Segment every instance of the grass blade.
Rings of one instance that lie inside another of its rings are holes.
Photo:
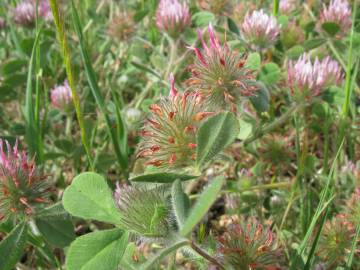
[[[67,42],[64,26],[64,20],[60,16],[59,8],[56,0],[50,0],[50,5],[54,19],[55,24],[58,38],[63,55],[63,59],[66,71],[67,77],[71,91],[74,105],[80,129],[82,142],[87,156],[90,167],[93,169],[93,160],[91,155],[84,122],[83,116],[81,111],[80,102],[79,98],[75,90],[75,85],[73,73],[71,64],[71,60],[70,51],[68,47]]]
[[[107,111],[105,101],[98,86],[97,81],[96,75],[92,66],[90,58],[87,50],[85,46],[85,41],[82,33],[82,29],[80,24],[80,20],[73,1],[71,1],[72,11],[72,18],[76,33],[79,39],[80,49],[85,68],[85,70],[89,85],[97,104],[105,119],[106,124],[108,133],[114,147],[115,154],[122,169],[127,176],[128,164],[128,160],[127,147],[120,147],[119,140],[122,142],[127,138],[127,135],[124,128],[123,122],[121,119],[122,128],[118,127],[115,130],[112,126],[109,115]],[[121,118],[121,114],[118,113],[116,117]]]

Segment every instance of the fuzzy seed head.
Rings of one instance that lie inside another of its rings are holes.
[[[344,210],[345,210],[347,215],[349,219],[353,224],[357,224],[357,223],[360,219],[360,188],[356,188],[351,197],[346,203],[346,206]]]
[[[281,269],[280,265],[283,258],[282,253],[277,246],[273,234],[268,227],[263,226],[255,219],[251,218],[245,223],[241,224],[238,222],[234,222],[229,226],[224,234],[218,238],[219,243],[218,252],[221,259],[229,269],[273,269],[271,270]]]
[[[216,36],[211,23],[208,28],[209,38],[209,45],[205,41],[202,33],[199,29],[198,34],[202,45],[202,49],[196,48],[190,48],[196,54],[195,62],[190,68],[193,76],[186,82],[190,87],[201,92],[206,98],[209,108],[214,109],[230,109],[236,112],[236,106],[242,98],[255,95],[257,88],[255,84],[254,76],[252,71],[244,67],[245,59],[239,54],[230,50],[226,43],[222,46]]]
[[[351,16],[351,9],[349,4],[347,0],[331,0],[330,4],[326,8],[325,4],[320,15],[320,26],[324,23],[335,23],[339,25],[340,29],[339,33],[347,33],[351,27],[352,23]]]
[[[170,96],[161,99],[159,103],[150,106],[150,115],[141,133],[143,138],[137,156],[146,159],[146,164],[172,170],[186,167],[194,165],[196,157],[196,134],[201,124],[208,116],[213,115],[213,112],[206,111],[204,106],[203,97],[197,92],[190,92],[180,93],[175,88],[173,79],[171,82]]]
[[[191,20],[189,8],[186,2],[181,2],[177,0],[160,0],[158,8],[156,14],[156,23],[158,27],[161,31],[167,32],[170,36],[174,37],[178,36],[182,32],[183,32],[185,28],[191,24]]]
[[[108,32],[110,36],[121,41],[125,41],[131,38],[135,31],[136,30],[134,22],[134,21],[131,14],[130,16],[129,13],[121,13],[115,17],[110,23],[108,27]]]
[[[48,202],[48,184],[45,180],[45,177],[40,175],[37,170],[34,160],[30,160],[25,151],[21,152],[18,149],[18,144],[17,141],[13,148],[11,148],[9,143],[0,139],[0,221],[3,219],[7,219],[10,217],[18,218],[27,215],[31,215],[35,213],[37,207],[44,203]]]
[[[355,234],[355,229],[353,224],[349,221],[345,215],[339,214],[330,221],[327,221],[323,228],[320,239],[319,240],[317,253],[318,255],[326,265],[328,270],[329,269],[335,266],[338,266],[345,262],[347,257],[350,252],[352,244]],[[360,239],[357,240],[360,241]]]
[[[309,98],[313,96],[318,96],[327,88],[332,85],[340,85],[342,81],[343,77],[340,65],[335,61],[328,56],[321,60],[320,61],[317,57],[313,63],[308,54],[304,54],[295,62],[290,62],[288,69],[288,83],[293,93],[294,94]]]
[[[250,13],[247,13],[241,26],[241,30],[243,38],[248,42],[253,49],[258,50],[266,49],[274,44],[278,38],[280,31],[280,26],[277,22],[276,18],[270,15],[266,14],[263,10],[256,10]]]
[[[0,17],[0,30],[4,28],[5,28],[6,24],[6,20],[2,17]]]
[[[169,231],[169,222],[170,210],[166,200],[166,191],[163,187],[150,189],[132,186],[124,186],[122,187],[118,186],[114,194],[114,198],[119,209],[121,217],[121,223],[126,229],[144,237],[155,238],[159,238],[166,237]]]
[[[67,81],[65,81],[62,85],[58,85],[54,87],[51,91],[51,101],[53,106],[61,110],[66,112],[72,109],[72,95],[70,87]]]

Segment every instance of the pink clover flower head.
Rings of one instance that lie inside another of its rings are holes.
[[[72,93],[69,85],[67,79],[62,85],[58,85],[54,87],[51,91],[51,101],[53,106],[61,110],[67,111],[71,109],[72,107]]]
[[[317,57],[313,63],[309,55],[305,53],[295,62],[291,61],[288,68],[288,83],[293,93],[298,94],[306,97],[317,96],[321,95],[323,91],[327,88],[332,85],[339,85],[343,78],[343,76],[340,65],[329,57],[326,57],[320,61]]]
[[[340,29],[339,33],[347,33],[351,27],[352,23],[351,16],[351,9],[349,4],[347,0],[331,0],[330,4],[327,6],[324,5],[323,9],[320,15],[320,25],[324,24],[325,23],[335,23],[339,25]]]
[[[177,0],[160,0],[160,2],[156,14],[156,23],[159,29],[163,31],[168,33],[170,36],[175,37],[179,35],[187,26],[191,24],[190,10],[186,2],[181,2]]]
[[[266,14],[263,10],[256,10],[246,14],[243,22],[241,26],[241,32],[243,37],[250,45],[253,49],[260,50],[265,49],[273,45],[277,40],[279,36],[280,32],[280,26],[277,22],[276,18],[271,15]]]

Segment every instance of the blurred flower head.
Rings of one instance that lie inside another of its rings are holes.
[[[6,22],[4,18],[2,17],[0,17],[0,30],[4,28],[5,28],[6,24]]]
[[[354,239],[355,231],[353,224],[347,219],[345,215],[339,214],[330,221],[327,221],[324,226],[319,240],[317,253],[318,255],[326,265],[328,270],[333,268],[331,267],[339,266],[344,263],[350,252],[352,244],[352,240]]]
[[[54,87],[51,91],[51,101],[53,106],[61,110],[66,112],[72,109],[72,95],[70,87],[67,81],[67,79],[62,85],[58,85]]]
[[[286,14],[288,15],[290,14],[296,9],[297,5],[297,0],[280,0],[279,7],[279,9],[282,14]]]
[[[169,222],[170,210],[166,200],[166,190],[161,187],[150,189],[133,186],[124,186],[122,187],[118,186],[114,194],[114,198],[120,211],[121,219],[120,223],[128,230],[134,232],[140,236],[152,238],[159,238],[167,236],[169,229]]]
[[[241,32],[243,37],[252,48],[258,50],[266,49],[274,44],[278,38],[280,31],[280,26],[277,22],[276,18],[270,15],[266,14],[262,9],[258,11],[256,10],[246,14],[246,15],[241,26]]]
[[[48,201],[48,182],[44,181],[45,177],[39,174],[35,164],[34,159],[30,159],[25,151],[21,152],[18,149],[18,142],[12,148],[9,143],[0,139],[0,220],[9,218],[10,217],[21,217],[26,215],[30,215],[35,213],[38,206]]]
[[[346,212],[347,216],[352,223],[355,224],[360,220],[360,187],[356,188],[351,197],[346,203],[346,207],[344,207],[344,211]]]
[[[187,26],[191,24],[191,20],[189,8],[185,1],[181,3],[177,0],[160,0],[158,8],[156,14],[156,23],[159,29],[163,31],[168,33],[172,37],[177,37]]]
[[[31,26],[34,24],[36,17],[35,6],[33,2],[29,0],[25,0],[23,1],[18,3],[13,11],[14,21],[18,24],[24,26]]]
[[[342,82],[343,76],[340,65],[335,61],[328,56],[321,60],[320,61],[317,57],[313,63],[308,54],[304,54],[295,62],[290,62],[288,69],[288,83],[291,89],[293,94],[307,98],[315,96],[319,96],[326,88],[332,85],[338,85]]]
[[[159,103],[150,106],[150,115],[141,134],[143,138],[137,156],[147,159],[146,164],[171,169],[175,169],[193,165],[196,158],[196,135],[200,125],[206,117],[214,113],[205,110],[203,99],[201,95],[197,92],[191,92],[179,93],[175,88],[174,83],[174,79],[171,75],[171,90],[169,96],[161,99]]]
[[[36,17],[36,0],[23,0],[22,2],[18,3],[13,11],[14,21],[18,24],[24,26],[31,26],[35,23]],[[39,0],[38,7],[38,16],[42,18],[46,21],[50,21],[54,18],[53,17],[50,6],[48,0]]]
[[[132,15],[131,16],[128,12],[124,12],[119,14],[109,23],[108,28],[108,32],[110,36],[114,38],[119,40],[124,41],[128,40],[133,34],[136,30],[134,21]]]
[[[202,44],[202,50],[198,48],[190,48],[195,52],[196,58],[194,63],[190,68],[193,76],[186,82],[194,89],[200,90],[207,99],[209,107],[215,109],[225,109],[229,108],[233,111],[236,111],[236,104],[244,97],[255,95],[257,89],[255,79],[252,71],[244,67],[245,59],[238,53],[231,51],[226,42],[222,47],[216,36],[211,23],[208,28],[209,38],[209,45],[207,45],[200,30],[198,32],[200,40]]]
[[[46,21],[52,21],[53,19],[53,17],[49,2],[49,0],[40,0],[39,3],[38,9],[39,11],[39,16],[41,17]]]
[[[227,15],[232,11],[233,5],[232,1],[228,0],[199,0],[197,1],[199,4],[200,8],[209,11],[214,14],[219,15]]]
[[[223,235],[218,238],[219,246],[217,250],[221,260],[222,260],[226,267],[230,269],[270,269],[274,270],[279,269],[283,258],[281,250],[278,247],[273,234],[268,227],[264,227],[255,218],[249,218],[246,223],[234,222],[230,225],[228,227]]]
[[[323,9],[320,15],[320,26],[325,23],[335,23],[339,25],[340,29],[339,33],[347,33],[350,28],[352,24],[351,15],[351,9],[347,0],[331,0],[330,4],[327,7],[324,5]]]

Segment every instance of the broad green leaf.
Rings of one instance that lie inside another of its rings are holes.
[[[197,135],[197,159],[196,161],[198,166],[203,165],[208,162],[217,154],[234,141],[237,136],[239,132],[239,126],[238,121],[232,113],[228,112],[223,112],[209,118],[206,122],[204,122],[201,126]]]
[[[81,236],[74,241],[69,248],[66,258],[66,270],[97,270],[101,269],[112,270],[117,270],[120,262],[128,244],[128,240],[129,234],[117,229],[111,229],[113,230],[97,231]]]
[[[190,175],[171,173],[149,173],[151,174],[147,174],[136,176],[130,179],[131,181],[136,182],[142,182],[161,183],[171,183],[178,179],[182,181],[190,180],[199,177],[197,176]]]
[[[181,235],[184,236],[188,235],[207,213],[211,206],[215,201],[217,197],[221,190],[222,186],[224,182],[224,177],[218,176],[209,184],[201,194],[193,208],[191,209],[190,213],[183,226],[180,232]]]
[[[69,245],[75,238],[74,227],[71,221],[71,217],[65,210],[60,202],[49,207],[44,209],[38,213],[37,213],[35,221],[39,230],[49,243],[57,247],[65,247]]]
[[[304,52],[304,48],[300,45],[296,45],[292,47],[286,51],[286,54],[290,59],[295,60],[293,59],[298,59]]]
[[[240,32],[236,24],[232,19],[228,17],[227,20],[228,27],[230,31],[238,35],[240,35]]]
[[[172,205],[174,213],[179,229],[181,229],[188,215],[188,211],[190,207],[190,201],[188,197],[184,192],[182,188],[182,185],[179,179],[173,183],[171,191],[171,197]]]
[[[265,64],[261,69],[259,76],[259,80],[262,82],[266,85],[270,86],[277,83],[281,78],[281,71],[280,67],[276,64],[272,62]]]
[[[206,11],[201,11],[196,13],[192,16],[192,20],[196,26],[201,27],[207,26],[209,23],[215,20],[215,16],[213,13]]]
[[[340,28],[339,24],[338,24],[334,22],[326,22],[321,25],[321,26],[324,31],[331,36],[334,36],[339,32]]]
[[[252,132],[253,126],[249,123],[243,120],[244,119],[239,119],[240,131],[237,137],[238,139],[243,140],[244,140],[250,136]]]
[[[160,260],[169,254],[186,245],[189,244],[189,240],[187,239],[178,239],[169,244],[164,248],[148,259],[144,264],[139,267],[140,270],[155,269],[153,268],[155,264],[160,262]]]
[[[253,70],[258,70],[260,69],[261,61],[261,57],[259,53],[255,52],[250,54],[249,55],[246,60],[245,67],[250,69]]]
[[[0,270],[9,270],[14,269],[15,264],[20,260],[24,248],[26,243],[27,237],[27,226],[25,222],[17,225],[0,243]]]
[[[266,87],[266,86],[259,82],[257,82],[258,88],[255,95],[250,97],[250,100],[257,112],[258,111],[260,113],[265,112],[269,110],[270,104],[269,106],[270,98],[269,92]]]
[[[118,210],[113,199],[112,192],[103,177],[95,173],[90,172],[86,172],[75,177],[71,185],[64,190],[63,201],[64,208],[71,214],[86,219],[93,219],[114,224],[118,224],[120,219]]]

